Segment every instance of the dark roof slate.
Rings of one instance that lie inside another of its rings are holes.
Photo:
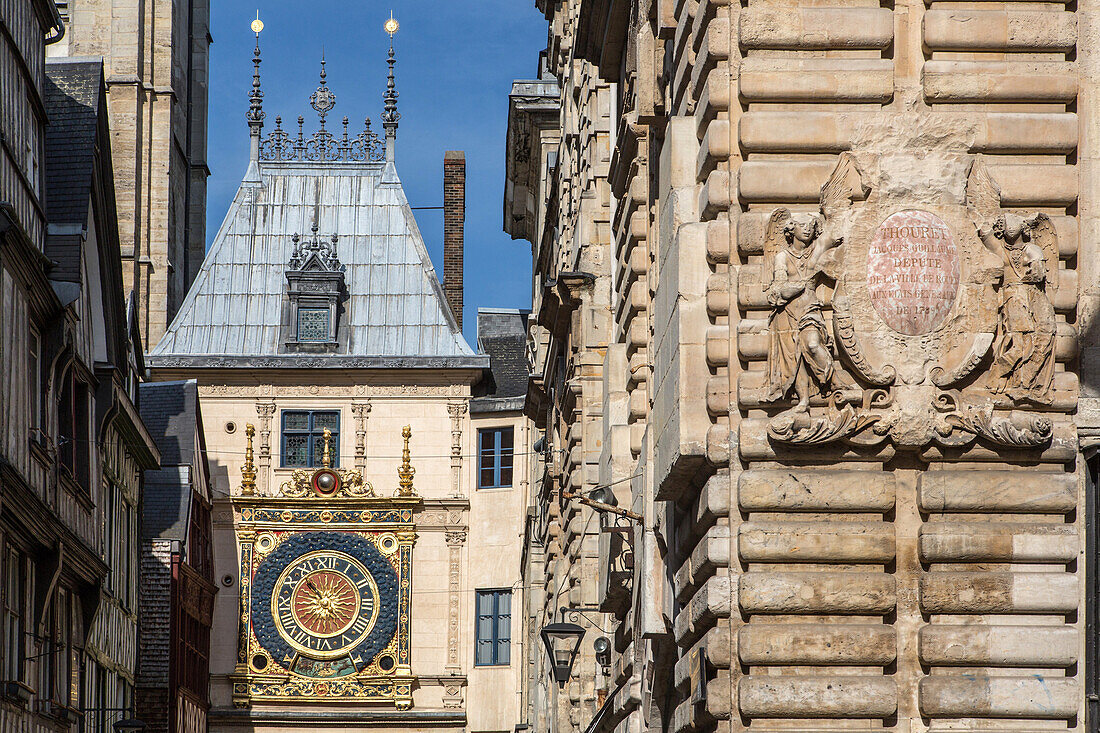
[[[101,59],[48,59],[46,65],[45,105],[47,115],[45,172],[46,176],[46,210],[49,223],[67,223],[84,225],[88,222],[100,102],[104,84]]]
[[[483,310],[478,312],[478,342],[480,351],[490,356],[490,369],[475,391],[471,409],[475,412],[509,409],[513,409],[514,398],[524,397],[527,393],[528,377],[526,358],[526,329],[527,311],[507,311]]]
[[[194,449],[199,422],[197,384],[195,380],[184,381],[144,383],[140,385],[140,412],[142,420],[156,443],[161,454],[161,470],[146,471],[143,496],[143,536],[186,541],[193,478],[191,474]]]
[[[144,537],[187,541],[191,490],[190,466],[173,466],[169,468],[145,472],[142,510],[143,514],[142,531]]]
[[[144,383],[140,385],[140,415],[161,454],[161,466],[166,468],[175,465],[192,465],[198,425],[198,411],[197,381],[193,380]]]

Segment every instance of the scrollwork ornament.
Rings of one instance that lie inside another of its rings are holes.
[[[992,405],[977,406],[971,405],[962,408],[946,417],[947,424],[1001,447],[1020,449],[1029,449],[1041,447],[1049,444],[1053,436],[1053,424],[1050,419],[1039,414],[1015,411],[1010,412],[1008,416],[996,415]]]
[[[857,410],[850,404],[840,404],[841,398],[839,392],[830,396],[830,407],[825,415],[813,417],[796,410],[789,410],[771,419],[768,424],[767,433],[770,438],[778,442],[797,445],[819,445],[841,440],[857,434],[879,421],[881,417],[864,410]]]

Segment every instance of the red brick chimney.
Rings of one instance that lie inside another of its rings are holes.
[[[447,151],[444,156],[443,204],[444,214],[443,275],[443,290],[461,330],[463,320],[463,271],[466,169],[464,151]]]

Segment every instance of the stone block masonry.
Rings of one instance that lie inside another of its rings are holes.
[[[1095,382],[1100,278],[1097,104],[1100,69],[1100,3],[924,0],[846,3],[811,0],[674,0],[658,3],[571,0],[541,5],[551,28],[542,79],[557,81],[553,93],[534,99],[528,80],[512,87],[505,228],[533,246],[532,383],[527,405],[558,461],[531,511],[546,530],[546,589],[576,588],[544,603],[547,609],[587,603],[599,605],[614,648],[609,672],[583,665],[569,699],[532,693],[558,731],[592,719],[587,694],[609,695],[594,733],[664,724],[673,733],[879,729],[907,733],[1095,728],[1097,679],[1086,653],[1086,620],[1100,605],[1084,581],[1096,569],[1086,530],[1087,442],[1100,434]],[[600,593],[590,598],[568,541],[589,510],[556,492],[555,481],[578,493],[598,479],[643,518],[618,553],[600,544]],[[590,366],[589,344],[601,351],[602,372]],[[573,286],[579,271],[594,276],[588,290]],[[555,119],[533,112],[554,104]]]

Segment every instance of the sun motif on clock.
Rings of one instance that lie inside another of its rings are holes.
[[[289,671],[312,677],[338,677],[363,671],[391,641],[396,627],[397,576],[394,568],[366,536],[353,533],[323,532],[294,533],[284,538],[257,566],[254,585],[253,624],[257,639],[275,662]]]
[[[327,636],[345,631],[357,617],[358,595],[346,576],[340,574],[322,571],[305,578],[293,595],[291,601],[294,616],[298,623],[319,636]]]
[[[320,550],[302,555],[285,567],[276,583],[276,592],[272,597],[272,613],[277,630],[290,646],[299,652],[316,659],[331,659],[344,656],[370,632],[376,619],[379,602],[378,586],[371,574],[361,562],[345,552]]]

